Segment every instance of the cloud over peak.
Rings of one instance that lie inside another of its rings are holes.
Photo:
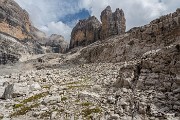
[[[174,11],[178,8],[180,4],[180,0],[50,0],[37,0],[36,2],[33,0],[27,0],[29,1],[21,0],[15,0],[22,8],[27,10],[30,15],[32,22],[35,26],[49,35],[54,33],[59,34],[64,36],[66,40],[70,41],[70,37],[71,31],[73,27],[77,23],[79,19],[83,19],[88,17],[90,15],[88,14],[93,15],[100,19],[100,15],[102,10],[106,8],[105,7],[109,5],[111,6],[113,11],[117,8],[121,8],[124,10],[127,23],[127,30],[131,28],[136,26],[140,26],[148,23],[152,20],[160,16]]]

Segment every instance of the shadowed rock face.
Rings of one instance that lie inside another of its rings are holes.
[[[126,27],[125,21],[126,23],[126,21],[123,10],[122,9],[120,10],[119,8],[113,13],[110,6],[107,6],[105,10],[102,11],[101,16],[102,25],[101,32],[101,39],[105,39],[113,35],[117,35],[120,34],[125,33]]]
[[[65,53],[67,51],[68,45],[68,44],[65,40],[63,36],[55,34],[52,34],[48,39],[48,40],[45,44],[45,46],[49,46],[50,47],[50,51],[52,51],[54,53]]]
[[[29,18],[29,17],[28,13],[24,10],[13,0],[0,0],[0,32],[6,33],[21,40],[25,39],[26,38],[31,38],[29,34],[31,25]]]
[[[96,41],[101,39],[102,40],[114,35],[117,35],[125,33],[126,25],[125,23],[126,21],[123,10],[118,9],[113,13],[110,6],[109,6],[104,10],[102,11],[101,16],[101,20],[102,24],[99,22],[97,18],[93,16],[89,18],[84,20],[80,20],[76,26],[74,28],[71,34],[71,36],[70,49],[79,46],[86,46]]]
[[[85,46],[98,40],[99,38],[99,30],[101,25],[97,18],[93,16],[92,17],[88,17],[90,18],[84,20],[80,20],[76,26],[74,28],[71,34],[71,39],[70,48],[73,48],[79,46]]]
[[[126,33],[122,35],[113,37],[100,42],[94,43],[96,45],[88,46],[84,49],[81,52],[83,57],[89,62],[117,62],[133,60],[139,59],[143,54],[149,51],[155,52],[164,47],[169,46],[173,44],[179,44],[180,40],[180,13],[178,8],[177,11],[173,13],[163,16],[155,20],[154,20],[148,24],[141,27],[132,28],[131,30]]]

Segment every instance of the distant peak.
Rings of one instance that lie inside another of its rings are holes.
[[[110,10],[111,12],[111,8],[112,7],[108,6],[104,9],[106,10]]]

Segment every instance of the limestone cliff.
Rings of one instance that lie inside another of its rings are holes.
[[[58,53],[65,53],[67,51],[68,45],[68,44],[65,40],[63,36],[55,34],[52,34],[48,39],[48,40],[45,44],[46,47],[49,47],[48,51],[49,49],[49,52]],[[47,50],[46,52],[48,52]]]
[[[119,8],[113,13],[110,6],[107,6],[105,10],[102,11],[101,16],[102,26],[100,35],[101,37],[101,39],[105,39],[113,35],[117,35],[120,34],[125,33],[126,27],[125,21],[126,23],[126,21],[123,10],[122,9],[120,10]]]
[[[99,38],[99,30],[101,25],[97,18],[93,16],[92,17],[88,17],[90,18],[84,20],[80,20],[77,24],[73,29],[71,35],[70,49],[71,48],[73,48],[79,46],[85,46],[98,40]]]
[[[26,38],[31,38],[30,33],[29,35],[31,24],[29,18],[29,17],[28,13],[19,6],[15,1],[11,0],[0,0],[0,32],[6,33],[12,36],[21,40],[25,39]]]
[[[86,46],[98,40],[103,40],[111,36],[125,33],[126,27],[126,21],[123,10],[122,9],[120,10],[119,8],[113,13],[110,6],[109,6],[104,10],[102,11],[101,16],[101,20],[102,24],[99,22],[97,18],[93,16],[89,18],[84,20],[80,20],[77,25],[73,28],[73,30],[71,34],[71,38],[70,49],[79,46]]]
[[[176,12],[163,16],[155,20],[154,20],[148,24],[141,27],[133,28],[126,33],[119,36],[113,37],[104,41],[99,41],[101,42],[93,43],[96,45],[89,46],[81,51],[82,53],[83,58],[90,62],[99,62],[97,61],[104,62],[119,62],[123,61],[136,60],[140,58],[143,54],[149,51],[154,51],[154,52],[167,46],[173,45],[176,44],[180,44],[180,10],[178,9],[177,8]]]

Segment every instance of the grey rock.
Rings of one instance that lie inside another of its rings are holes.
[[[107,119],[110,120],[120,120],[120,116],[117,114],[114,114],[110,115],[111,116]]]
[[[14,84],[9,84],[5,89],[4,93],[3,94],[2,98],[8,100],[6,99],[11,99],[13,94],[14,88],[13,90]]]
[[[70,48],[73,48],[79,46],[86,46],[100,39],[99,34],[99,32],[101,24],[98,19],[94,16],[90,17],[89,18],[84,20],[80,20],[77,24],[73,29],[71,35]]]
[[[101,12],[101,20],[102,24],[101,33],[100,32],[101,39],[105,39],[113,35],[117,35],[120,34],[125,33],[126,26],[125,21],[126,23],[126,20],[124,16],[124,13],[122,9],[120,10],[119,8],[113,13],[110,6],[107,6],[106,9]]]

